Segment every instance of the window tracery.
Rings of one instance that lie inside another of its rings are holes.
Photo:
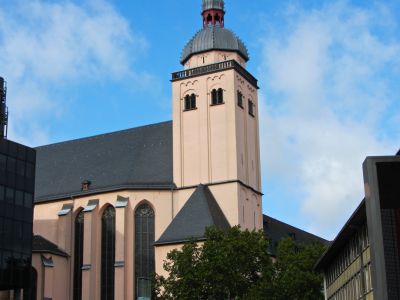
[[[137,299],[143,298],[144,299],[151,299],[152,290],[151,289],[151,278],[155,271],[155,255],[154,248],[155,230],[154,228],[155,224],[154,211],[148,203],[143,203],[135,210],[135,267],[136,289]]]

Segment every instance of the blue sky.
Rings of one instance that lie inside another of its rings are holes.
[[[265,213],[289,223],[327,238],[334,237],[363,196],[362,162],[367,155],[392,155],[400,146],[400,29],[400,1],[317,1],[227,0],[225,22],[247,45],[251,58],[247,68],[260,80],[260,121],[262,148],[263,208]],[[170,73],[181,69],[179,58],[183,46],[201,27],[200,0],[115,1],[110,0],[64,1],[49,0],[13,1],[0,0],[0,75],[8,81],[8,104],[10,112],[9,138],[34,146],[103,133],[171,119]]]

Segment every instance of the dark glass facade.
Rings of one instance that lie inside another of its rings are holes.
[[[114,277],[115,255],[115,210],[113,206],[108,206],[104,211],[102,218],[101,258],[101,300],[114,300]]]
[[[30,284],[32,240],[33,202],[35,170],[35,161],[36,157],[35,150],[8,140],[0,139],[0,290],[8,290],[24,288],[28,288]]]
[[[154,210],[147,204],[142,204],[135,210],[135,269],[136,287],[137,299],[151,299],[151,279],[155,271],[155,261],[154,240],[155,236],[154,217]]]

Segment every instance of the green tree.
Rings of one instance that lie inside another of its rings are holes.
[[[279,244],[276,260],[273,264],[267,251],[268,243],[262,231],[256,232],[243,231],[237,226],[226,232],[213,228],[208,228],[205,235],[206,239],[202,245],[192,241],[184,245],[181,250],[174,250],[169,253],[163,267],[168,273],[169,277],[155,276],[155,298],[159,299],[174,300],[198,299],[221,300],[229,299],[264,300],[309,300],[323,299],[322,288],[322,276],[313,271],[313,266],[326,248],[321,244],[298,245],[290,238],[282,240]]]
[[[212,228],[206,229],[205,235],[206,239],[203,244],[199,245],[194,241],[185,244],[181,250],[174,250],[169,253],[164,264],[164,269],[169,273],[169,277],[156,276],[156,299],[177,299],[181,300],[190,299],[243,299],[258,282],[271,280],[273,272],[272,262],[267,252],[268,243],[262,231],[256,232],[243,231],[238,227],[234,227],[227,232]]]
[[[287,238],[280,241],[278,246],[277,257],[274,266],[274,276],[272,282],[263,282],[256,286],[254,288],[249,295],[249,299],[298,300],[313,300],[324,299],[323,294],[323,279],[322,274],[318,273],[313,270],[314,265],[325,250],[325,246],[321,243],[309,244],[296,244],[292,238]]]

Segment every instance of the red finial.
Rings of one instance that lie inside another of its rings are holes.
[[[211,26],[215,26],[224,27],[224,17],[225,13],[224,8],[224,1],[222,0],[203,0],[203,9],[202,13],[203,19],[203,27],[205,28]]]

